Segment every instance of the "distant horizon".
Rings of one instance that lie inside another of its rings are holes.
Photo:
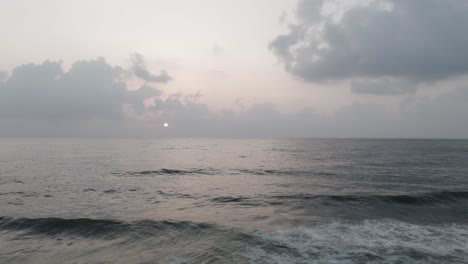
[[[21,138],[22,139],[143,139],[154,140],[161,139],[224,139],[241,140],[243,139],[248,140],[252,139],[265,140],[464,140],[462,141],[468,140],[468,136],[467,138],[407,138],[403,137],[399,138],[374,137],[374,138],[346,137],[237,137],[215,136],[177,136],[146,137],[128,136],[129,137],[121,136],[0,136],[0,138],[7,139]]]

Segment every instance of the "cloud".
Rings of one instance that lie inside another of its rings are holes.
[[[225,109],[220,113],[212,111],[206,104],[198,102],[199,94],[191,95],[185,95],[176,94],[168,96],[166,99],[160,98],[155,98],[154,107],[148,110],[159,115],[152,119],[156,123],[168,122],[173,130],[170,135],[177,136],[187,136],[244,137],[285,136],[293,127],[284,126],[282,119],[284,116],[277,110],[275,105],[267,102],[254,104],[247,106],[242,111],[235,111],[231,109]]]
[[[193,121],[200,121],[200,119],[208,119],[212,117],[212,113],[205,104],[199,103],[197,101],[200,96],[199,94],[191,94],[187,95],[177,94],[172,94],[164,99],[159,97],[154,99],[154,106],[148,109],[150,111],[159,112],[163,118],[168,119],[177,120],[182,119],[185,123]]]
[[[323,7],[324,3],[324,0],[302,0],[298,2],[298,5],[296,9],[296,14],[299,19],[307,23],[315,23],[321,20],[321,11]]]
[[[283,11],[279,17],[278,20],[279,24],[281,25],[285,24],[286,20],[287,22],[288,15],[286,11]]]
[[[407,95],[406,99],[397,110],[388,110],[384,105],[373,102],[352,102],[334,113],[320,113],[307,108],[297,112],[281,112],[273,102],[242,103],[239,99],[236,106],[219,111],[213,111],[208,105],[203,103],[201,94],[168,94],[146,84],[136,90],[129,90],[126,84],[126,70],[109,64],[101,58],[96,60],[75,62],[68,71],[64,71],[60,62],[47,61],[41,64],[31,64],[21,65],[13,69],[10,76],[4,82],[0,82],[0,135],[17,136],[133,136],[156,137],[160,136],[209,137],[398,137],[420,137],[455,138],[468,136],[468,123],[465,118],[468,114],[468,90],[466,86],[460,86],[434,97],[423,97],[415,95]],[[388,84],[359,79],[355,85],[356,89],[367,89],[373,92],[398,93],[410,89],[411,83],[402,82],[398,79],[385,79]],[[171,124],[167,130],[161,126],[164,122]],[[375,86],[389,88],[375,91]],[[151,100],[152,104],[144,105]],[[131,111],[126,112],[128,106]]]
[[[433,82],[468,74],[468,35],[466,31],[468,24],[468,2],[463,0],[414,0],[410,1],[388,0],[375,0],[366,5],[362,4],[345,9],[339,17],[324,13],[331,1],[321,1],[301,0],[298,5],[296,16],[297,22],[291,25],[288,33],[276,37],[270,44],[270,48],[282,62],[288,72],[308,82],[339,81],[360,78],[372,79],[372,84],[381,79],[393,78],[411,82]],[[353,90],[362,93],[366,91],[379,94],[376,89],[353,88]],[[393,89],[390,93],[404,93],[402,87]],[[389,91],[387,86],[378,89]],[[412,91],[414,86],[410,86],[406,91]]]
[[[400,115],[401,121],[399,125],[405,133],[413,136],[443,138],[468,138],[468,123],[465,118],[468,116],[468,106],[466,103],[468,100],[468,87],[459,87],[434,98],[424,97],[410,97],[402,103]]]
[[[144,114],[147,110],[147,108],[144,103],[144,99],[149,99],[155,97],[160,97],[163,93],[164,92],[160,90],[147,85],[142,85],[138,90],[128,91],[126,97],[125,103],[130,104],[136,112],[138,114]]]
[[[164,83],[166,83],[173,79],[165,70],[161,70],[159,74],[157,75],[151,73],[147,68],[144,58],[141,54],[135,53],[131,55],[132,69],[133,73],[139,78],[147,82]]]
[[[57,120],[98,118],[113,119],[124,118],[122,109],[124,104],[130,104],[141,111],[144,99],[149,97],[161,95],[161,91],[145,86],[136,91],[129,91],[123,78],[125,72],[122,68],[109,65],[103,57],[96,60],[75,62],[68,71],[64,72],[61,63],[47,61],[41,64],[28,64],[19,66],[13,69],[11,76],[4,82],[0,90],[0,117],[11,118],[42,119],[53,119]]]
[[[403,79],[394,79],[385,78],[381,79],[372,79],[358,80],[352,81],[351,86],[351,90],[353,93],[362,94],[385,95],[398,95],[411,93],[415,92],[418,88],[419,83]]]
[[[3,81],[8,77],[8,73],[5,71],[0,71],[0,82]]]

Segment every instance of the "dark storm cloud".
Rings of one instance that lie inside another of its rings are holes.
[[[128,91],[127,87],[123,78],[125,72],[122,68],[109,65],[103,58],[90,61],[79,61],[73,64],[68,72],[64,72],[61,63],[47,61],[41,64],[28,64],[19,66],[13,69],[11,76],[4,83],[0,90],[0,116],[10,118],[57,119],[85,119],[96,117],[114,119],[122,117],[122,104],[130,104],[141,111],[144,98],[160,95],[160,91],[144,87],[136,91]]]
[[[141,54],[135,53],[131,55],[132,69],[133,73],[139,78],[147,82],[165,83],[169,82],[172,78],[165,70],[161,70],[159,74],[159,75],[152,74],[147,68],[144,58]]]
[[[420,82],[430,82],[466,74],[468,73],[468,15],[468,2],[463,0],[413,0],[409,1],[389,0],[376,0],[367,5],[357,5],[344,12],[338,23],[328,16],[321,15],[322,1],[300,0],[296,15],[298,22],[290,26],[289,33],[277,37],[271,42],[270,49],[280,58],[288,72],[309,82],[336,81],[357,78],[377,79],[382,78],[396,78]],[[353,88],[354,91],[362,92],[366,91],[379,94],[379,90],[390,90],[386,87],[371,89],[367,86],[362,88]]]

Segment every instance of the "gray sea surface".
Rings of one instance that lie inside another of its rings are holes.
[[[338,139],[153,139],[53,138],[0,138],[0,263],[468,263],[468,140]]]

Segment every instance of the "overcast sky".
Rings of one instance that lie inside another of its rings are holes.
[[[468,1],[460,0],[231,0],[170,1],[148,0],[40,0],[0,1],[0,133],[4,136],[215,136],[242,137],[379,137],[468,138]]]

